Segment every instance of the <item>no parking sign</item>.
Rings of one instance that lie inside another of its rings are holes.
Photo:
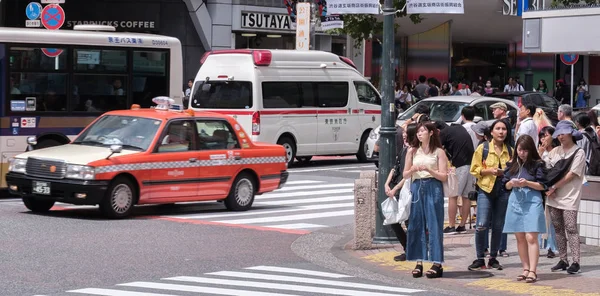
[[[47,29],[51,30],[55,30],[60,29],[63,25],[65,21],[65,13],[63,9],[60,5],[56,4],[49,4],[44,7],[41,14],[41,21],[43,26]]]

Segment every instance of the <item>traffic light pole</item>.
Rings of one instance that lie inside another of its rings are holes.
[[[388,176],[395,161],[396,145],[395,111],[394,96],[394,74],[393,70],[394,58],[394,24],[395,10],[393,4],[393,0],[385,0],[383,10],[384,17],[383,32],[382,74],[381,85],[382,94],[380,139],[379,154],[378,192],[377,199],[376,228],[373,244],[397,242],[397,238],[393,234],[391,227],[383,225],[384,218],[381,209],[381,203],[387,199],[384,187]]]

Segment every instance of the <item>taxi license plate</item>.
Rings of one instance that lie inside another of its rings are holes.
[[[50,195],[51,191],[50,190],[50,183],[48,182],[33,181],[32,192],[32,193],[36,194],[45,195]]]

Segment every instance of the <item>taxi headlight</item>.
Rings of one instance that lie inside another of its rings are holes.
[[[373,139],[377,139],[378,138],[378,134],[376,133],[374,129],[372,130],[371,130],[369,134],[369,138]]]
[[[12,159],[9,159],[9,166],[8,170],[11,172],[21,173],[25,173],[26,171],[26,169],[27,159],[14,158],[10,158]]]
[[[67,165],[67,168],[65,177],[67,178],[74,179],[89,180],[93,180],[95,177],[95,170],[94,168],[90,166],[78,165]]]

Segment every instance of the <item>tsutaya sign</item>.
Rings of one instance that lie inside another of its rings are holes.
[[[518,16],[522,16],[522,12],[528,10],[539,10],[543,4],[542,4],[545,0],[503,0],[503,15]]]
[[[295,25],[287,14],[276,14],[253,12],[241,12],[241,28],[254,29],[277,30],[290,30],[290,31],[295,29]]]

